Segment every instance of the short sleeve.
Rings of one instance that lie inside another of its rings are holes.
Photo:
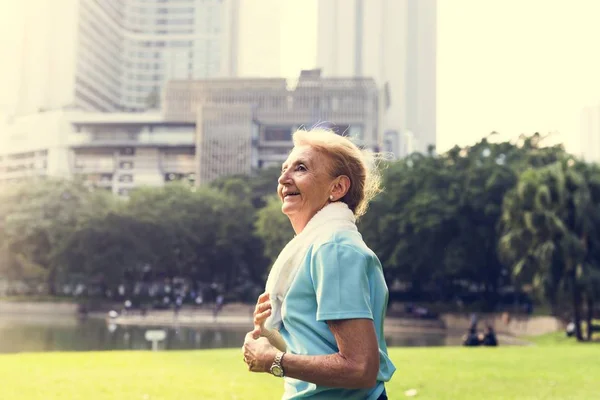
[[[311,276],[316,295],[317,305],[316,319],[320,321],[361,318],[374,319],[371,307],[369,283],[367,271],[368,261],[364,255],[351,246],[332,243],[326,243],[317,249],[311,260]]]

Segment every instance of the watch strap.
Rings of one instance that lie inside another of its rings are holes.
[[[282,361],[285,354],[286,353],[282,351],[278,351],[276,355],[272,365],[270,369],[270,372],[275,376],[279,377],[283,377],[284,375],[284,370],[282,365]],[[276,373],[276,371],[280,371],[281,373],[280,374]]]

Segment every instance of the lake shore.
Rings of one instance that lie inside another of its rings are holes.
[[[219,325],[251,327],[253,319],[251,312],[226,310],[220,313],[215,316],[211,310],[185,310],[185,309],[176,314],[174,311],[163,311],[153,310],[148,312],[144,315],[138,312],[127,312],[120,314],[115,318],[103,313],[92,313],[91,316],[106,318],[108,322],[118,325],[156,326],[161,325],[168,326],[172,325],[185,326]],[[408,318],[387,317],[385,320],[385,328],[390,330],[410,332],[419,332],[423,331],[440,332],[446,332],[447,330],[442,321],[437,319],[427,320],[423,320]]]
[[[109,312],[105,310],[85,313],[89,317],[106,319],[108,324],[140,326],[223,326],[244,328],[252,326],[252,317],[253,305],[235,303],[225,305],[215,318],[211,304],[200,307],[186,305],[176,314],[173,309],[163,310],[148,310],[145,314],[138,310],[125,311],[117,304],[105,308],[114,311],[113,317],[109,317]],[[470,314],[457,312],[441,314],[438,318],[430,319],[400,317],[395,313],[389,313],[385,321],[385,331],[392,333],[414,332],[421,333],[448,333],[454,335],[461,335],[468,330],[470,323]],[[538,317],[534,316],[512,315],[509,321],[505,321],[499,312],[489,314],[479,314],[480,330],[487,324],[492,325],[498,334],[508,338],[514,338],[541,335],[563,329],[562,323],[553,317],[547,316]],[[60,302],[22,302],[0,301],[0,314],[47,315],[81,315],[78,303]]]
[[[181,312],[177,316],[171,311],[153,311],[144,316],[137,314],[121,315],[116,318],[105,317],[108,324],[112,324],[124,326],[161,327],[169,326],[202,327],[210,326],[214,328],[225,327],[231,327],[251,329],[252,325],[252,315],[228,313],[219,314],[216,318],[209,312]],[[454,338],[462,336],[466,331],[446,328],[441,320],[422,320],[410,318],[386,317],[384,324],[384,330],[386,334],[421,334],[425,335],[434,334],[448,335]],[[530,342],[509,334],[498,333],[497,337],[501,345],[531,345]],[[103,317],[96,313],[95,317]]]

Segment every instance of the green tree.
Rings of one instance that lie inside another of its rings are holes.
[[[165,240],[170,249],[160,256],[161,264],[160,271],[167,276],[188,276],[197,281],[217,281],[229,288],[248,280],[258,280],[264,265],[260,243],[254,235],[253,228],[255,214],[242,181],[235,179],[225,183],[222,190],[206,186],[198,188],[191,188],[185,185],[172,184],[159,189],[155,188],[142,189],[134,192],[127,206],[127,212],[140,220],[157,223],[166,234]]]
[[[52,179],[29,180],[11,187],[2,193],[0,203],[0,235],[2,241],[3,267],[4,272],[14,279],[46,279],[50,293],[54,293],[54,285],[60,266],[55,253],[68,238],[76,227],[99,210],[105,210],[111,207],[112,198],[103,191],[98,191],[80,181],[72,181]]]
[[[424,288],[441,296],[438,300],[448,300],[467,287],[476,287],[483,292],[482,300],[486,309],[493,309],[497,303],[499,286],[507,283],[496,251],[498,238],[496,226],[500,217],[504,195],[516,184],[518,171],[528,165],[544,165],[565,152],[559,147],[541,148],[541,135],[522,136],[517,145],[508,142],[492,143],[486,138],[472,146],[462,148],[456,147],[443,154],[435,155],[431,152],[427,155],[415,154],[389,165],[383,173],[385,192],[376,199],[361,224],[365,239],[382,259],[388,279],[408,282],[417,296]]]
[[[557,300],[562,288],[566,288],[570,292],[572,312],[578,340],[582,340],[581,319],[582,296],[593,279],[591,271],[595,271],[597,262],[592,260],[590,246],[596,249],[597,236],[596,227],[600,222],[600,214],[594,201],[586,175],[587,166],[569,157],[565,158],[545,167],[526,170],[520,175],[518,186],[505,197],[501,225],[502,236],[499,243],[499,250],[504,262],[513,267],[513,273],[521,282],[530,283],[548,298],[555,311],[557,307]],[[591,299],[592,292],[588,290]]]
[[[282,213],[281,209],[282,203],[277,195],[268,196],[266,206],[259,210],[255,226],[257,235],[261,238],[264,246],[264,255],[271,265],[272,265],[281,251],[285,246],[294,236],[294,232],[288,217]]]
[[[258,210],[266,205],[266,199],[270,196],[276,193],[277,189],[278,181],[281,171],[281,167],[268,167],[270,168],[259,169],[254,171],[249,175],[238,175],[222,177],[211,182],[211,186],[220,190],[227,190],[226,186],[235,184],[242,189],[245,198],[249,196],[253,207]]]
[[[587,340],[592,340],[594,310],[596,305],[600,299],[600,206],[600,166],[597,164],[591,164],[577,163],[586,181],[589,190],[590,198],[589,209],[587,210],[585,243],[586,253],[583,264],[584,289],[586,298],[586,303],[587,313],[586,317],[587,327]]]
[[[108,214],[100,215],[90,218],[78,226],[59,249],[55,253],[61,267],[58,277],[64,280],[74,277],[88,284],[99,284],[104,293],[126,281],[126,277],[139,280],[145,265],[160,265],[164,259],[160,257],[167,253],[168,235],[156,221],[140,220],[121,212],[109,212]]]

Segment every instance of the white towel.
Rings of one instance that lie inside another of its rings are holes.
[[[317,242],[327,240],[337,231],[344,230],[357,231],[355,216],[345,203],[340,201],[328,204],[313,216],[301,233],[294,237],[283,249],[276,260],[269,274],[266,284],[266,292],[270,294],[272,313],[265,323],[265,328],[279,330],[282,321],[281,308],[283,302],[310,247]]]

